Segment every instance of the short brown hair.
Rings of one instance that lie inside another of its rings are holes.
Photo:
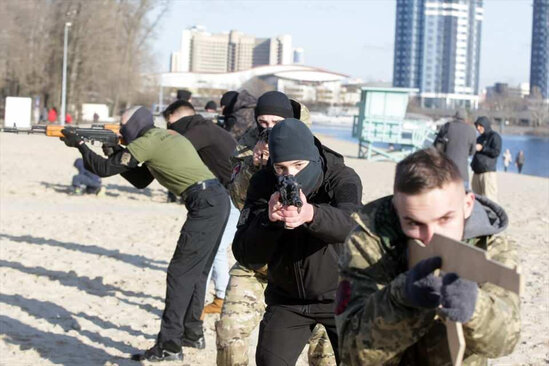
[[[398,163],[396,169],[394,184],[394,193],[398,192],[406,194],[417,194],[437,188],[440,188],[446,184],[452,182],[462,182],[463,180],[457,167],[454,162],[434,148],[429,148],[414,152]]]

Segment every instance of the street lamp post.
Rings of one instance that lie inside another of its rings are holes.
[[[67,51],[68,35],[68,31],[71,25],[71,22],[66,22],[64,29],[64,44],[63,59],[62,82],[62,89],[60,119],[61,126],[65,124],[66,108],[66,80],[67,58]]]

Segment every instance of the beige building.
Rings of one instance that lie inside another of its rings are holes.
[[[256,66],[269,65],[288,65],[293,63],[292,37],[288,35],[283,35],[271,38],[259,38],[233,30],[228,33],[213,34],[206,32],[204,28],[195,26],[182,32],[182,36],[180,50],[171,54],[170,72],[197,72],[201,73],[234,72],[246,70]]]

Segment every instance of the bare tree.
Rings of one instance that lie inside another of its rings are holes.
[[[67,100],[69,108],[74,105],[78,116],[81,104],[88,101],[111,104],[113,113],[118,113],[119,106],[130,104],[141,86],[142,75],[151,65],[152,58],[150,42],[160,21],[170,6],[168,0],[1,0],[0,4],[0,20],[3,26],[0,32],[0,92],[3,100],[8,95],[41,96],[43,105],[56,106],[60,104],[64,27],[66,22],[72,22],[69,34]]]

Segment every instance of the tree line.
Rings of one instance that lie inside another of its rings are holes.
[[[40,108],[60,107],[61,99],[64,29],[66,23],[71,23],[68,40],[67,75],[67,109],[79,119],[82,103],[103,103],[110,106],[112,115],[118,114],[120,110],[130,105],[150,101],[151,95],[142,92],[144,84],[149,81],[143,77],[143,72],[151,69],[153,65],[151,42],[155,34],[155,29],[169,8],[169,0],[2,0],[0,4],[0,90],[3,106],[6,96],[40,97]]]

